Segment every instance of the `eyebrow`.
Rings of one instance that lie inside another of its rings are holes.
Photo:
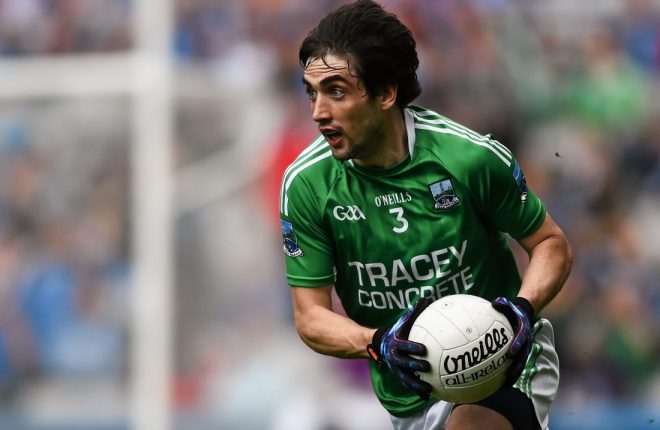
[[[319,83],[320,86],[324,86],[337,81],[340,82],[348,83],[348,80],[342,76],[338,74],[335,74],[328,76],[321,80]],[[302,80],[303,84],[308,87],[311,87],[311,85],[303,76]]]

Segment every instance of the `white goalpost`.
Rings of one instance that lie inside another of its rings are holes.
[[[172,429],[171,388],[173,337],[173,317],[172,308],[173,286],[172,278],[173,264],[172,155],[173,138],[172,63],[171,47],[174,6],[173,1],[142,0],[136,2],[134,29],[135,43],[134,86],[132,90],[134,109],[132,153],[133,191],[133,253],[134,275],[132,290],[132,370],[130,393],[130,412],[132,428],[136,430]]]

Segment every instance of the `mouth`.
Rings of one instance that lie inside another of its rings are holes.
[[[343,134],[335,130],[325,129],[327,130],[321,130],[321,132],[331,147],[337,147],[340,143]]]

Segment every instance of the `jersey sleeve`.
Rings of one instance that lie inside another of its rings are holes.
[[[303,178],[297,177],[288,188],[282,189],[281,227],[288,285],[300,287],[318,287],[333,284],[335,280],[334,269],[334,254],[330,239],[323,225],[323,218],[320,203],[323,198],[310,187]]]
[[[521,239],[531,234],[539,228],[544,221],[546,210],[538,196],[528,189],[523,171],[513,155],[505,147],[495,140],[491,140],[491,146],[496,150],[487,151],[484,163],[477,171],[473,171],[471,181],[475,186],[476,193],[487,218],[493,223],[498,230],[507,233],[515,239]]]

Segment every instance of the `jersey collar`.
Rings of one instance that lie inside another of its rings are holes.
[[[411,159],[413,156],[415,144],[415,137],[414,118],[409,108],[405,108],[403,111],[406,129],[409,149],[409,155]]]

